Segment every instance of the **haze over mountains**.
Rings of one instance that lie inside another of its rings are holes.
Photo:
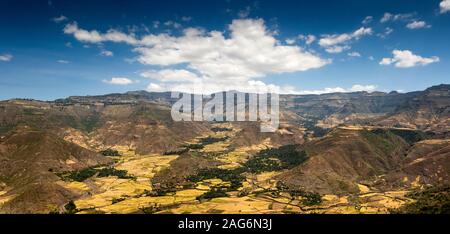
[[[280,127],[275,133],[260,133],[258,122],[173,122],[170,113],[171,105],[177,100],[170,98],[170,93],[154,93],[139,91],[98,96],[79,96],[45,102],[36,100],[13,99],[0,102],[0,213],[92,212],[117,213],[178,212],[189,210],[187,206],[197,206],[198,212],[243,213],[256,211],[221,206],[216,204],[222,199],[244,204],[260,203],[262,213],[311,212],[347,213],[360,212],[387,213],[389,209],[397,209],[415,200],[406,196],[407,192],[428,188],[449,185],[450,161],[450,85],[442,84],[422,91],[407,93],[360,92],[313,95],[280,95]],[[77,207],[72,209],[69,203]]]

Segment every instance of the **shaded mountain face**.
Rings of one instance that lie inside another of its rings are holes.
[[[375,131],[363,130],[349,130],[337,129],[320,139],[311,141],[300,147],[307,152],[309,159],[307,162],[293,169],[283,173],[277,177],[286,184],[291,187],[296,187],[325,194],[334,194],[354,192],[358,192],[357,182],[366,179],[374,178],[396,168],[400,163],[404,154],[408,148],[408,144],[400,137],[388,131],[380,130]]]
[[[96,192],[106,190],[100,185],[105,181],[96,179],[95,173],[75,186],[84,186],[81,192],[69,188],[75,185],[65,183],[59,173],[79,171],[108,164],[114,169],[124,167],[137,173],[137,181],[145,181],[145,187],[163,186],[171,191],[193,184],[188,179],[205,170],[226,174],[222,179],[230,179],[243,185],[245,180],[255,188],[242,188],[239,193],[261,192],[258,178],[267,173],[274,173],[265,183],[272,180],[280,182],[289,188],[323,195],[330,194],[342,196],[361,193],[361,183],[377,191],[405,189],[448,184],[450,179],[449,152],[450,109],[449,85],[439,85],[420,92],[404,93],[341,93],[318,95],[280,95],[280,127],[275,133],[261,133],[259,122],[234,122],[224,123],[202,122],[174,122],[170,114],[171,106],[176,100],[171,98],[169,93],[151,93],[140,91],[99,96],[79,96],[48,102],[32,100],[0,101],[0,211],[8,213],[45,213],[56,210],[61,211],[68,201],[94,196]],[[301,160],[287,159],[277,153],[287,147],[302,156]],[[109,158],[96,153],[106,149],[119,149],[124,158]],[[165,164],[147,175],[145,171],[160,163],[152,161],[156,154]],[[151,160],[152,164],[127,166],[135,161]],[[238,191],[229,191],[232,197]],[[275,152],[273,156],[266,152]]]
[[[441,85],[439,86],[432,87],[422,92],[420,92],[412,98],[408,99],[396,108],[394,112],[389,114],[386,118],[381,119],[377,122],[382,125],[400,126],[409,127],[416,127],[425,130],[441,132],[448,132],[450,129],[450,85]]]
[[[110,159],[72,143],[67,142],[55,135],[48,133],[29,129],[28,127],[22,127],[11,132],[0,140],[0,179],[4,187],[5,195],[10,197],[2,206],[2,212],[9,213],[33,213],[48,212],[50,206],[56,207],[67,202],[74,197],[73,193],[54,183],[60,179],[55,173],[76,170],[100,164],[108,164],[112,162]]]
[[[283,102],[282,106],[304,118],[312,123],[324,128],[332,128],[344,124],[350,124],[371,125],[389,127],[394,127],[417,128],[423,130],[446,132],[450,130],[449,114],[450,98],[450,85],[440,85],[428,89],[422,92],[414,92],[402,94],[396,92],[386,93],[379,92],[369,93],[364,92],[344,94],[331,94],[300,96],[290,95],[283,97]]]
[[[28,126],[32,128],[47,131],[90,149],[99,150],[116,145],[126,145],[142,153],[160,153],[174,149],[186,141],[208,130],[208,124],[189,122],[180,123],[171,121],[170,106],[155,103],[151,101],[131,103],[126,101],[122,102],[117,100],[112,105],[108,96],[101,102],[96,99],[91,102],[77,101],[64,102],[44,102],[24,100],[14,100],[0,103],[0,107],[3,111],[0,117],[1,129],[4,133],[18,126]]]

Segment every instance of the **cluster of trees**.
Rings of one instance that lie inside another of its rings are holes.
[[[98,171],[98,177],[102,177],[117,176],[118,178],[125,179],[135,179],[135,177],[133,176],[128,175],[128,171],[124,170],[118,170],[112,167],[106,167],[108,168],[103,168],[99,170]]]
[[[74,213],[78,212],[77,208],[74,202],[75,201],[70,200],[72,201],[70,201],[64,206],[65,210],[65,213],[68,214],[76,214]]]
[[[112,167],[100,168],[90,167],[81,170],[56,174],[59,176],[64,180],[76,181],[81,182],[95,175],[99,177],[103,177],[116,176],[119,178],[124,179],[135,179],[135,177],[134,176],[130,176],[126,170],[118,170]]]
[[[240,174],[244,171],[239,169],[231,170],[222,169],[218,168],[213,168],[211,169],[205,169],[201,170],[195,175],[188,176],[187,179],[188,180],[195,183],[199,182],[204,180],[218,178],[216,179],[220,179],[223,181],[230,182],[230,187],[227,189],[231,191],[235,190],[242,186],[242,183],[245,179],[246,178]]]
[[[163,154],[166,155],[178,155],[186,153],[190,150],[199,150],[203,149],[205,145],[207,145],[219,142],[224,141],[228,139],[228,137],[214,138],[216,137],[208,137],[200,139],[200,142],[195,144],[188,144],[183,146],[183,148],[171,151],[168,151]]]
[[[304,150],[298,150],[296,145],[287,145],[279,148],[275,148],[263,150],[258,153],[249,160],[243,165],[246,169],[246,171],[253,173],[259,173],[269,171],[276,171],[285,169],[289,169],[299,165],[306,161],[309,158]]]
[[[116,150],[109,148],[111,149],[107,149],[99,152],[104,156],[121,156],[121,154]]]
[[[302,199],[302,204],[306,206],[311,206],[318,205],[322,203],[322,199],[320,194],[313,192],[303,191],[305,190],[300,189],[288,188],[290,187],[286,185],[282,182],[281,181],[277,182],[276,187],[278,192],[285,192],[289,193],[291,197],[301,197]]]
[[[196,199],[200,201],[203,200],[208,200],[213,198],[224,197],[228,197],[227,193],[226,193],[228,189],[223,187],[213,187],[212,189],[207,192],[197,197]]]
[[[218,132],[228,132],[233,130],[229,128],[227,128],[215,127],[210,130],[217,133]]]
[[[155,214],[157,212],[161,211],[162,209],[160,205],[158,204],[153,204],[155,205],[151,205],[147,207],[143,207],[139,209],[145,214]]]
[[[433,187],[425,189],[420,191],[411,192],[406,196],[415,200],[415,202],[406,205],[398,209],[390,210],[391,213],[398,214],[450,214],[450,186],[440,186],[438,187]]]
[[[115,204],[125,200],[126,199],[122,197],[120,198],[113,198],[112,200],[112,204]]]
[[[164,155],[180,155],[188,152],[190,150],[188,149],[190,148],[186,147],[184,148],[183,148],[175,150],[168,151],[164,152]]]
[[[81,182],[93,176],[97,173],[97,170],[94,168],[91,167],[80,170],[66,173],[64,173],[56,174],[59,176],[64,180],[70,180],[74,181]]]
[[[413,144],[419,141],[424,140],[427,138],[426,134],[420,131],[412,130],[411,130],[392,129],[391,128],[390,132],[404,139],[407,143],[412,144]]]
[[[208,136],[210,137],[203,138],[200,140],[200,144],[204,146],[207,145],[223,141],[227,140],[230,137],[226,136],[225,137],[221,137],[215,138],[217,137],[212,137]]]

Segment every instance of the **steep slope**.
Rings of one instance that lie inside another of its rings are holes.
[[[407,149],[408,145],[404,140],[388,131],[379,130],[371,131],[365,130],[361,131],[357,130],[350,130],[336,129],[325,137],[305,144],[302,148],[306,151],[310,159],[303,164],[276,177],[291,187],[301,188],[325,194],[341,194],[358,192],[357,182],[364,179],[373,178],[394,169],[402,160],[404,153]]]
[[[3,196],[8,198],[0,208],[1,212],[10,213],[35,213],[48,212],[67,202],[71,198],[72,194],[63,188],[53,183],[61,179],[55,173],[60,172],[76,170],[91,166],[110,163],[111,160],[98,154],[71,143],[65,141],[52,134],[23,127],[18,129],[14,130],[0,140],[0,180],[4,186]]]
[[[442,140],[438,139],[420,141],[413,145],[406,155],[400,166],[376,182],[375,185],[384,188],[401,187],[412,188],[418,188],[426,186],[441,186],[450,185],[450,140],[446,139]]]
[[[409,99],[401,105],[398,106],[395,111],[386,118],[378,121],[378,124],[385,126],[397,126],[418,128],[424,130],[442,132],[446,132],[450,131],[450,85],[440,85],[429,88],[423,92],[420,92],[416,97]]]

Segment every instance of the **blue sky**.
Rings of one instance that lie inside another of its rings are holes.
[[[450,0],[444,0],[301,1],[243,0],[191,1],[46,1],[5,0],[0,2],[0,99],[29,98],[48,100],[75,95],[93,95],[134,90],[164,91],[169,90],[187,91],[192,87],[201,87],[201,91],[212,92],[221,89],[241,89],[245,91],[255,89],[270,89],[285,93],[318,93],[338,91],[345,92],[365,90],[369,91],[378,90],[383,91],[400,90],[404,92],[424,89],[430,86],[450,82],[450,26]]]

